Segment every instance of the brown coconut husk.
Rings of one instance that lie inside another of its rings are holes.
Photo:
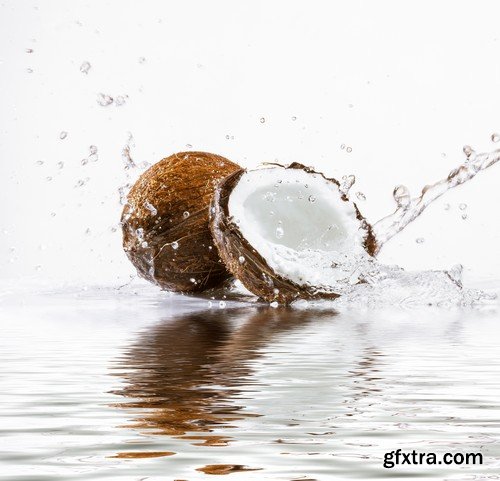
[[[210,228],[220,256],[228,269],[247,289],[267,302],[276,301],[281,304],[288,304],[297,299],[337,298],[338,294],[331,292],[323,292],[312,286],[299,285],[275,273],[265,260],[249,242],[243,236],[238,226],[231,218],[228,208],[229,198],[234,188],[246,170],[240,169],[227,177],[217,186],[210,210]],[[366,231],[364,248],[370,255],[374,255],[377,247],[375,238],[370,225],[362,215],[354,203],[357,218],[360,222],[360,226]],[[288,166],[277,164],[271,164],[279,168],[290,169],[301,169],[309,173],[315,173],[340,186],[339,182],[333,178],[329,178],[299,163],[294,163]],[[350,202],[347,197],[343,194],[342,201]],[[239,257],[244,257],[245,261],[240,264]]]
[[[209,227],[209,206],[218,182],[233,172],[239,169],[238,165],[221,156],[204,152],[180,152],[164,159],[154,165],[141,175],[128,194],[127,201],[122,213],[123,247],[128,257],[136,268],[140,276],[156,284],[165,289],[183,292],[194,292],[218,286],[231,275],[222,262],[214,245]]]

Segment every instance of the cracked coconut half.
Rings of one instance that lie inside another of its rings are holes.
[[[376,249],[376,243],[370,226],[362,216],[354,203],[342,192],[338,181],[330,179],[300,164],[295,163],[287,167],[273,164],[260,169],[248,171],[240,169],[227,177],[217,186],[211,207],[211,230],[220,255],[229,271],[250,291],[268,302],[289,303],[296,299],[333,298],[338,297],[347,285],[359,282],[359,266],[369,261]]]

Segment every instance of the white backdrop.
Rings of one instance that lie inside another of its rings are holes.
[[[0,199],[0,277],[26,281],[48,279],[59,282],[119,283],[134,272],[121,250],[119,187],[128,181],[121,152],[132,132],[131,155],[137,163],[156,161],[176,151],[191,149],[215,152],[248,167],[265,160],[300,161],[336,177],[353,173],[358,178],[352,192],[362,191],[368,198],[358,206],[372,222],[393,211],[392,188],[402,182],[415,194],[426,184],[442,177],[463,159],[462,147],[467,143],[480,150],[492,150],[491,133],[500,131],[500,2],[492,1],[204,1],[2,0],[0,7]],[[442,268],[461,261],[473,276],[498,276],[500,272],[498,207],[500,199],[500,166],[495,166],[437,203],[417,222],[386,246],[381,259],[410,268]],[[98,105],[98,93],[124,98],[125,104]],[[82,165],[92,144],[98,148],[98,160]],[[468,219],[462,220],[458,204],[466,202]],[[84,62],[91,63],[87,74],[79,70]],[[127,172],[134,180],[141,169]]]

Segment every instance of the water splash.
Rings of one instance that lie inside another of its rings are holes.
[[[373,229],[374,234],[377,241],[377,248],[376,253],[378,253],[383,245],[396,234],[400,232],[409,224],[422,214],[422,213],[429,205],[448,191],[453,188],[471,180],[480,172],[492,166],[500,160],[500,148],[488,153],[481,153],[477,154],[471,147],[465,145],[464,150],[467,159],[460,165],[451,171],[446,178],[439,181],[432,185],[428,185],[423,188],[419,196],[411,198],[409,191],[405,186],[399,186],[394,189],[394,198],[398,207],[395,212],[385,217],[374,224]]]

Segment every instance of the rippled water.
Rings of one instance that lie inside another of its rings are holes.
[[[171,295],[144,287],[135,289],[50,292],[26,295],[6,292],[1,297],[0,430],[1,478],[9,481],[94,479],[169,480],[211,479],[218,474],[237,480],[361,479],[416,476],[437,479],[494,479],[500,472],[500,401],[499,318],[497,304],[480,309],[363,309],[277,308],[247,303],[227,302],[226,308],[207,307],[207,300]],[[483,452],[484,465],[459,467],[401,466],[389,470],[382,467],[383,453],[397,449],[431,452]]]

